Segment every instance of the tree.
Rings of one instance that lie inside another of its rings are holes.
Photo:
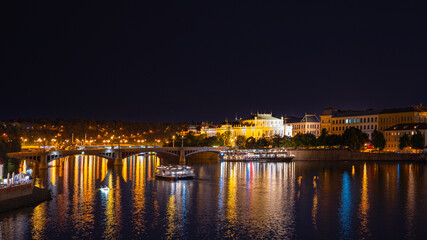
[[[236,147],[240,148],[244,148],[245,146],[246,141],[246,137],[242,135],[240,135],[236,137],[235,143]]]
[[[405,134],[400,137],[399,140],[399,149],[402,150],[406,148],[407,147],[409,147],[411,142],[410,139],[409,135],[405,133]]]
[[[326,139],[326,145],[330,147],[335,146],[343,146],[343,139],[341,135],[333,134],[329,135],[328,135]]]
[[[309,147],[316,146],[317,144],[316,136],[310,133],[304,134],[298,133],[293,137],[291,141],[292,143],[292,147]]]
[[[224,132],[221,136],[223,140],[225,146],[231,146],[231,135],[232,135],[231,131],[228,130]]]
[[[372,135],[372,143],[374,147],[379,149],[381,151],[385,148],[386,144],[386,141],[383,134],[382,133],[377,131],[378,130],[374,130],[373,134]]]
[[[410,146],[414,149],[421,150],[425,148],[425,139],[422,133],[418,130],[417,129],[414,135],[413,134],[410,140]]]
[[[254,137],[250,137],[246,139],[246,145],[245,143],[246,148],[257,148],[258,146],[257,147],[257,142],[255,138]]]
[[[317,140],[318,141],[318,145],[321,146],[326,146],[327,144],[328,132],[324,127],[321,131],[321,133]]]
[[[259,138],[256,143],[256,145],[260,148],[265,148],[270,146],[271,144],[269,140],[267,138],[263,137],[261,138]]]
[[[204,146],[211,146],[209,147],[218,146],[222,146],[224,145],[222,139],[220,137],[216,136],[212,136],[212,137],[205,138],[204,141]]]
[[[284,143],[283,145],[283,138],[278,135],[275,135],[272,139],[272,147],[277,147],[275,148],[282,147],[283,147]]]
[[[353,127],[349,127],[351,128],[346,129],[343,134],[343,143],[346,147],[347,146],[352,149],[360,150],[369,139],[367,134],[363,133],[360,129]]]
[[[292,138],[288,136],[284,136],[282,139],[283,147],[292,147]]]

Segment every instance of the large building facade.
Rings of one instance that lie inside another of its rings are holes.
[[[228,131],[231,132],[232,137],[245,136],[246,138],[253,137],[257,139],[263,137],[285,136],[285,126],[282,118],[277,118],[269,114],[252,114],[249,118],[237,120],[233,122],[225,123],[222,124],[216,128],[202,128],[200,133],[205,134],[209,137],[214,136],[219,133],[222,134]]]
[[[427,108],[420,105],[418,106],[400,108],[388,108],[380,110],[372,110],[372,109],[361,111],[354,111],[350,110],[344,111],[332,108],[326,109],[321,116],[321,129],[326,129],[328,133],[341,135],[347,129],[351,127],[357,128],[368,135],[371,140],[373,131],[377,130],[384,133],[387,129],[387,134],[391,134],[391,128],[400,124],[408,124],[427,123]],[[386,135],[387,146],[394,146],[392,147],[386,147],[386,150],[396,150],[396,138],[390,137],[395,135]]]
[[[411,137],[415,134],[417,130],[423,134],[425,143],[427,144],[427,123],[405,123],[401,124],[398,124],[389,128],[388,128],[383,131],[386,141],[386,145],[385,150],[388,151],[396,152],[401,151],[399,148],[399,139],[405,134],[406,134]],[[411,149],[406,149],[406,151],[411,151]]]
[[[382,131],[391,127],[398,124],[421,123],[427,123],[427,107],[422,107],[424,106],[420,105],[416,106],[401,108],[388,108],[381,111],[379,118],[379,130]]]
[[[321,116],[321,129],[327,129],[328,133],[333,134],[342,135],[347,128],[353,127],[357,128],[368,135],[370,140],[372,138],[372,134],[374,130],[378,130],[378,120],[380,111],[376,110],[352,111],[353,110],[344,111],[330,108],[325,110]]]
[[[317,138],[320,134],[321,130],[321,126],[319,118],[315,115],[311,115],[305,114],[303,118],[298,118],[288,117],[284,118],[284,122],[285,126],[289,126],[292,131],[292,137],[299,133],[301,134],[305,134],[310,133],[316,136]]]

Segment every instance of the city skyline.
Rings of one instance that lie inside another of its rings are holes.
[[[1,1],[0,74],[1,83],[0,126],[0,239],[328,239],[425,239],[427,216],[427,180],[427,1],[285,1],[281,0],[209,1],[35,1]]]

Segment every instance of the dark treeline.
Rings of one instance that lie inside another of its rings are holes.
[[[233,139],[230,132],[226,132],[212,137],[207,137],[204,135],[196,135],[191,133],[183,137],[183,139],[175,139],[175,146],[180,146],[183,140],[184,146],[191,146],[195,147],[208,146],[234,146],[240,148],[260,148],[277,147],[300,148],[316,147],[331,148],[346,148],[354,150],[359,150],[365,147],[366,143],[370,142],[367,134],[363,133],[360,129],[351,127],[353,128],[346,129],[342,135],[329,134],[324,128],[319,137],[309,133],[307,134],[297,134],[293,137],[283,136],[285,137],[276,136],[269,138],[264,137],[257,139],[252,137],[246,138],[243,136],[238,136]],[[371,143],[373,147],[379,150],[383,150],[386,145],[386,140],[381,132],[375,131]],[[168,139],[165,144],[167,146],[172,146],[173,139]]]
[[[424,149],[426,143],[425,142],[425,138],[422,133],[418,130],[416,130],[414,134],[410,136],[411,135],[406,134],[406,133],[402,135],[399,139],[399,146],[398,146],[400,150],[403,150],[407,148],[411,148],[413,149],[420,150]]]

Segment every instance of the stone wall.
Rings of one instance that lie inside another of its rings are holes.
[[[31,195],[33,191],[33,184],[31,183],[27,184],[10,187],[2,188],[0,190],[0,201],[9,200],[7,199],[12,199],[29,195]]]
[[[424,155],[417,154],[389,153],[370,153],[356,152],[344,150],[312,150],[304,149],[302,150],[289,150],[290,153],[295,155],[295,158],[293,160],[297,161],[300,160],[355,160],[364,161],[368,160],[383,161],[400,161],[417,160],[421,160],[426,159]]]
[[[19,197],[2,201],[0,201],[0,213],[9,211],[25,207],[30,207],[35,206],[42,202],[47,201],[52,199],[50,191],[48,189],[44,189],[36,187],[34,187],[32,193],[32,194]]]

